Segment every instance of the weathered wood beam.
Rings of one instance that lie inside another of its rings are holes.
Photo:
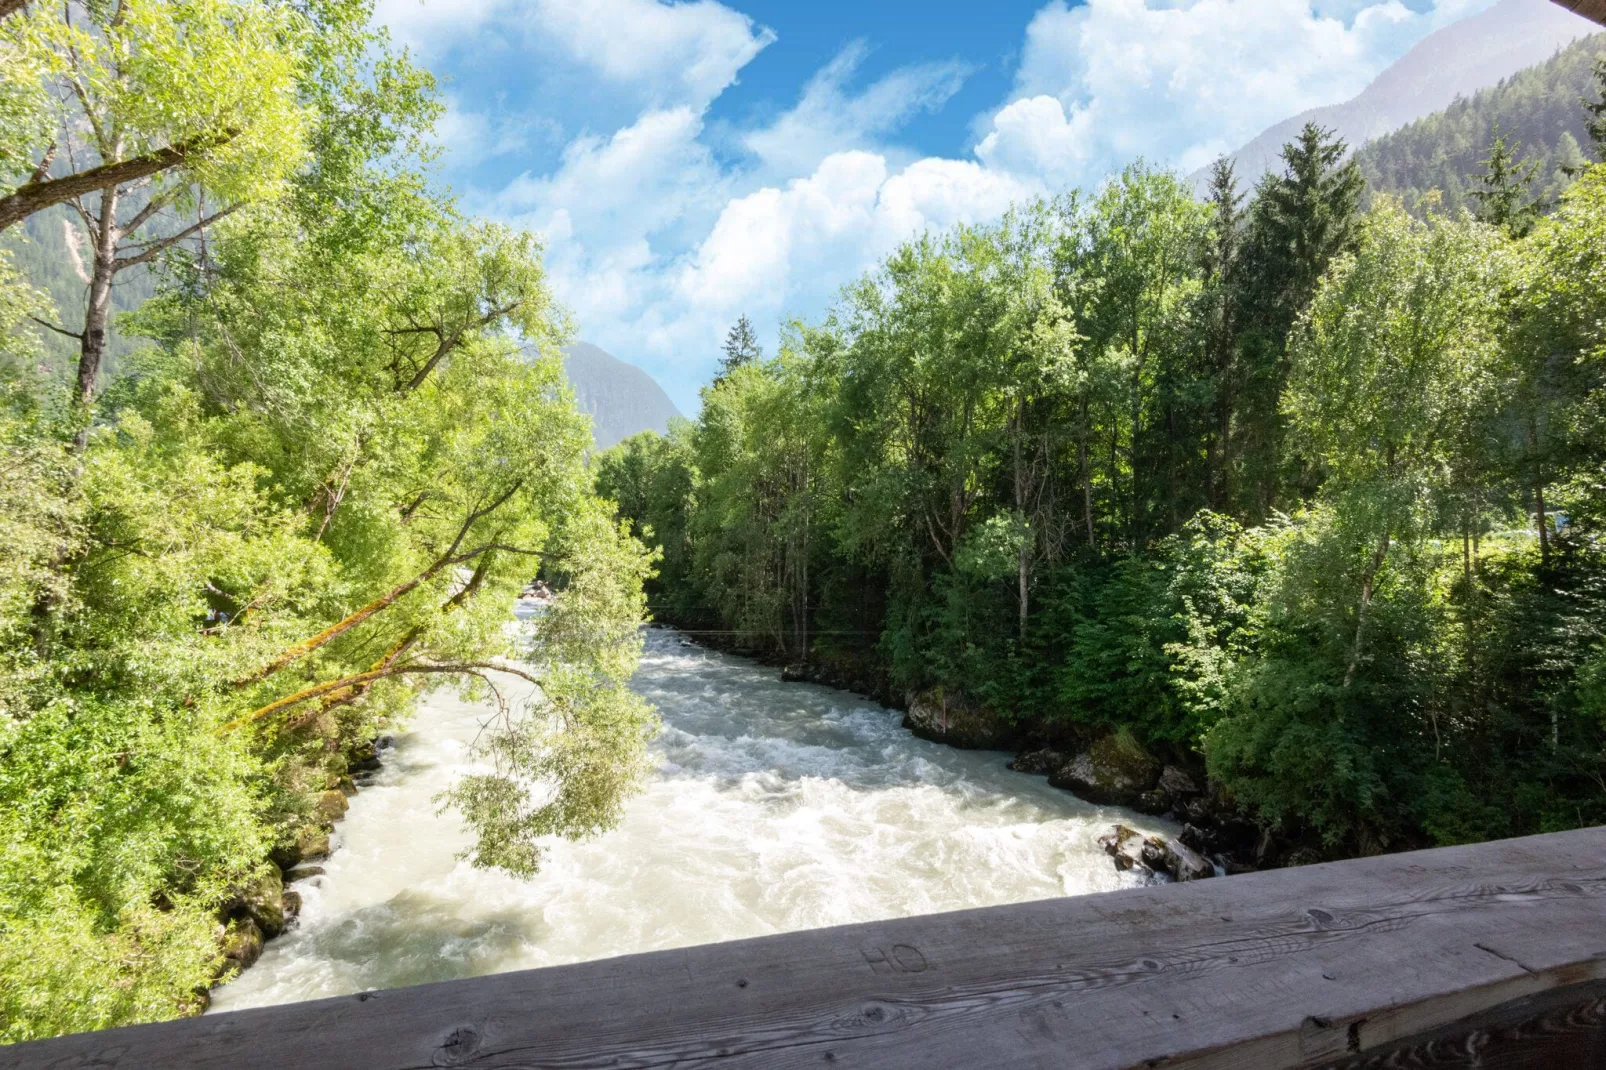
[[[1606,26],[1606,0],[1555,0],[1556,3],[1598,23]]]
[[[1205,1070],[1340,1066],[1599,1067],[1606,970],[1606,829],[1593,829],[1220,879],[793,933],[74,1036],[0,1050],[0,1066],[29,1070],[72,1067],[320,1068],[527,1067],[626,1067],[1111,1068],[1160,1067]],[[1477,1062],[1480,1043],[1500,1061]]]

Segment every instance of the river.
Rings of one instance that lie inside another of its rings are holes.
[[[659,768],[645,791],[630,802],[620,828],[588,842],[554,844],[538,876],[523,882],[457,860],[468,839],[453,814],[437,814],[433,797],[472,766],[467,750],[489,710],[438,692],[424,703],[338,826],[325,874],[295,884],[304,901],[298,925],[266,947],[258,964],[214,993],[213,1011],[229,1010],[822,926],[1108,890],[1135,882],[1116,870],[1094,840],[1118,820],[1153,829],[1159,822],[1085,803],[1035,777],[1008,771],[1004,753],[961,751],[917,739],[901,727],[898,713],[840,691],[779,680],[775,670],[690,644],[671,630],[652,627],[633,687],[658,707],[665,729],[654,746]]]

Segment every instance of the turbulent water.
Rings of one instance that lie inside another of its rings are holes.
[[[1006,770],[1006,754],[961,751],[917,739],[901,728],[898,713],[827,687],[779,682],[776,671],[691,645],[670,630],[652,629],[634,687],[658,707],[666,728],[655,745],[659,768],[646,791],[631,801],[621,827],[585,844],[556,843],[537,878],[521,882],[456,860],[467,839],[455,816],[437,814],[433,797],[472,765],[468,751],[489,710],[439,695],[426,702],[338,827],[326,874],[296,884],[305,902],[298,926],[269,944],[258,964],[213,994],[215,1011],[270,1004],[828,925],[1114,889],[1126,882],[1094,842],[1116,820],[1152,825],[1123,811],[1092,806],[1033,777]]]

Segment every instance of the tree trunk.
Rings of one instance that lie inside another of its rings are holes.
[[[1374,594],[1376,577],[1383,564],[1391,542],[1391,535],[1385,531],[1363,576],[1361,599],[1358,609],[1355,635],[1343,683],[1345,690],[1351,686],[1362,655],[1365,631],[1370,604]]]
[[[112,284],[116,272],[117,212],[120,198],[119,187],[112,186],[102,190],[98,224],[93,235],[93,262],[80,347],[80,357],[73,394],[74,406],[79,409],[80,427],[74,443],[80,450],[87,440],[89,415],[105,354]]]
[[[1025,401],[1024,392],[1017,400],[1013,448],[1014,474],[1014,494],[1017,517],[1024,521],[1028,496],[1027,480],[1022,457],[1022,440],[1024,432]],[[1030,534],[1023,534],[1017,554],[1018,560],[1018,622],[1019,642],[1023,651],[1026,641],[1029,608]]]
[[[1528,442],[1534,465],[1533,486],[1540,551],[1542,565],[1548,565],[1550,553],[1547,512],[1544,497],[1544,484],[1539,454],[1540,448],[1536,422],[1531,416],[1528,422]]]
[[[1089,549],[1096,551],[1096,542],[1089,453],[1087,446],[1087,437],[1089,433],[1088,416],[1088,402],[1084,398],[1081,404],[1082,425],[1078,439],[1078,464],[1083,487],[1084,505],[1084,515]]]

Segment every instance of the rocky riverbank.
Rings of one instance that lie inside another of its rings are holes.
[[[884,670],[871,659],[817,659],[804,666],[738,646],[727,633],[686,628],[693,642],[779,666],[783,680],[817,683],[861,695],[904,712],[903,726],[920,738],[963,749],[1014,752],[1009,768],[1023,773],[1046,776],[1050,784],[1097,804],[1122,806],[1182,824],[1181,834],[1154,842],[1118,824],[1100,841],[1119,870],[1136,870],[1162,879],[1188,880],[1325,861],[1319,846],[1296,834],[1262,828],[1209,778],[1198,755],[1189,753],[1153,754],[1129,734],[1037,719],[1009,722],[963,696],[936,690],[915,694],[897,694]]]
[[[222,957],[214,985],[226,982],[257,962],[267,942],[281,935],[292,925],[301,908],[301,897],[293,883],[325,872],[317,863],[329,858],[335,823],[345,816],[350,799],[381,765],[381,754],[389,745],[390,737],[379,737],[340,755],[325,789],[308,798],[308,810],[289,822],[259,879],[241,886],[220,906],[217,937]],[[203,992],[199,1010],[205,1010],[211,995]]]

